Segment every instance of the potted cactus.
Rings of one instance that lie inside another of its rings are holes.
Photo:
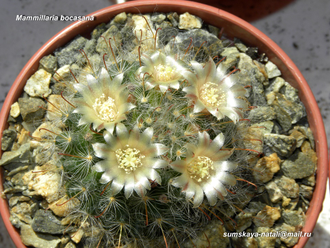
[[[11,107],[8,132],[20,133],[0,159],[6,177],[3,192],[9,200],[11,218],[6,200],[2,199],[1,213],[17,247],[34,246],[41,241],[46,246],[69,245],[101,247],[177,247],[226,246],[229,242],[238,248],[240,242],[245,246],[261,244],[264,240],[258,237],[229,238],[232,232],[262,233],[312,231],[322,204],[327,167],[326,142],[320,114],[309,87],[289,58],[271,41],[260,32],[238,18],[214,8],[195,3],[188,7],[186,2],[167,3],[157,0],[158,13],[153,13],[155,2],[143,1],[113,6],[91,14],[96,21],[76,22],[45,44],[22,70],[9,93],[1,114],[1,131],[8,127],[7,121]],[[269,241],[269,246],[279,242],[287,246],[304,246],[308,236],[288,238],[276,237]],[[318,176],[312,199],[311,194],[316,165]],[[287,220],[288,216],[299,216],[299,223],[294,224]],[[303,172],[295,166],[303,161],[308,165]],[[75,36],[91,32],[91,40]],[[26,215],[20,209],[27,204],[31,215]],[[11,223],[20,228],[21,240]],[[76,38],[62,49],[55,49]],[[47,219],[56,226],[44,224]],[[259,52],[247,46],[259,47]],[[317,139],[315,153],[313,138]],[[63,242],[58,235],[68,238]],[[306,112],[310,129],[306,125]]]

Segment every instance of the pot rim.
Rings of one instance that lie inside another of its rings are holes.
[[[316,184],[310,206],[306,214],[306,222],[301,232],[312,232],[322,208],[325,193],[328,170],[328,152],[326,135],[321,114],[313,94],[310,88],[301,73],[292,61],[279,46],[259,30],[243,20],[225,11],[206,5],[194,2],[184,1],[154,0],[128,2],[107,7],[94,12],[87,16],[96,16],[96,21],[77,21],[60,31],[41,47],[32,57],[23,68],[17,77],[8,93],[0,114],[0,131],[1,135],[6,126],[11,104],[12,105],[20,95],[28,78],[38,69],[39,60],[44,56],[52,53],[55,49],[63,46],[77,35],[92,31],[98,24],[108,22],[116,15],[122,12],[137,13],[150,13],[159,10],[159,12],[168,12],[175,11],[179,13],[187,12],[200,17],[208,23],[215,26],[227,28],[226,33],[230,35],[234,35],[238,38],[247,36],[250,40],[241,39],[247,44],[251,44],[258,47],[260,51],[265,52],[272,62],[277,65],[280,70],[285,76],[285,80],[289,82],[295,87],[299,89],[299,95],[301,100],[305,105],[309,123],[315,139],[315,143],[318,160],[318,166],[316,176]],[[6,199],[0,198],[0,211],[5,225],[15,245],[19,248],[24,248],[25,246],[22,242],[18,232],[9,220],[9,211],[8,204]],[[295,247],[302,247],[306,244],[308,237],[301,237]],[[1,181],[3,177],[3,172],[1,169],[0,173]],[[0,187],[1,193],[3,190],[3,186],[1,182]]]

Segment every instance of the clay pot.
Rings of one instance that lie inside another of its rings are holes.
[[[325,193],[328,168],[328,153],[326,137],[322,118],[318,106],[310,88],[300,72],[291,60],[276,44],[260,31],[248,23],[233,15],[213,7],[194,2],[180,1],[165,1],[147,0],[145,1],[137,1],[111,6],[100,10],[90,14],[96,17],[96,21],[75,22],[57,34],[39,49],[36,53],[28,62],[17,77],[10,90],[4,103],[0,116],[0,130],[1,134],[7,126],[7,120],[11,105],[16,101],[23,91],[23,88],[27,80],[38,68],[39,60],[44,56],[52,53],[55,49],[64,45],[79,34],[87,36],[98,24],[108,22],[116,15],[122,12],[133,13],[148,13],[157,10],[157,12],[169,12],[174,11],[180,13],[188,12],[201,18],[206,22],[212,25],[223,28],[227,35],[241,39],[246,45],[258,47],[260,52],[266,53],[269,59],[281,70],[283,78],[293,86],[299,90],[299,95],[301,100],[305,105],[310,127],[313,131],[318,159],[318,165],[316,179],[316,184],[310,206],[306,214],[306,223],[302,231],[305,232],[312,232],[322,207]],[[11,224],[9,220],[9,210],[7,201],[0,197],[0,208],[2,217],[10,235],[17,247],[25,247],[21,240],[18,232]],[[299,239],[298,244],[294,247],[303,247],[309,238],[305,237]],[[2,185],[3,181],[3,171],[1,168],[0,177],[0,191],[3,191]]]

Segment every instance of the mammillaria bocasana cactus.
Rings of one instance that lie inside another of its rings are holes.
[[[103,37],[107,53],[100,54],[101,63],[92,65],[84,55],[85,65],[78,78],[72,72],[72,80],[66,83],[66,87],[56,103],[48,99],[49,107],[54,107],[53,112],[49,111],[52,124],[42,130],[44,135],[40,138],[31,136],[43,146],[46,154],[51,151],[51,157],[61,173],[67,196],[65,202],[53,203],[62,206],[75,202],[76,207],[69,211],[66,218],[71,218],[71,223],[78,226],[79,230],[93,228],[97,241],[95,246],[103,244],[107,247],[121,247],[125,245],[180,247],[180,243],[195,237],[213,217],[222,221],[230,219],[225,209],[240,209],[235,204],[235,197],[239,198],[253,184],[249,182],[247,159],[251,156],[258,155],[254,150],[244,148],[242,140],[246,124],[245,113],[249,108],[249,102],[245,97],[246,91],[245,86],[239,82],[239,69],[224,67],[219,57],[199,56],[188,46],[184,52],[175,48],[175,39],[162,43],[146,18],[147,29],[141,30],[141,39],[136,34],[137,49],[129,49],[123,44],[114,47],[113,39],[108,41]]]

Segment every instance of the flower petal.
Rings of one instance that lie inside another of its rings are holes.
[[[159,156],[162,155],[168,151],[168,148],[164,145],[160,143],[154,143],[153,145],[152,143],[153,151],[155,154],[155,156]]]
[[[183,175],[180,176],[173,179],[171,184],[175,187],[181,188],[182,187],[187,183],[187,178]]]
[[[113,179],[113,177],[109,175],[109,174],[105,172],[105,173],[102,174],[100,181],[101,184],[105,184],[109,182]]]
[[[107,156],[108,151],[107,146],[106,144],[100,143],[94,143],[96,144],[92,144],[92,148],[93,146],[95,156],[101,158],[106,158]]]
[[[205,105],[199,100],[197,100],[193,110],[193,113],[198,113],[202,111],[204,108],[205,110]]]
[[[154,181],[160,185],[161,185],[162,181],[160,176],[158,172],[156,170],[152,169],[150,172],[149,179],[152,179],[150,180]]]
[[[181,90],[185,92],[189,95],[192,94],[196,95],[195,87],[189,86],[184,88]]]
[[[111,132],[105,131],[104,134],[104,138],[107,143],[107,144],[112,145],[115,143],[116,139],[112,134]]]
[[[236,169],[238,165],[237,163],[228,161],[215,161],[213,165],[217,173],[223,172],[226,171],[232,171]]]
[[[211,181],[210,185],[211,184],[214,189],[215,190],[216,190],[217,195],[220,200],[224,200],[224,197],[227,196],[228,193],[224,185],[219,181],[215,178]]]
[[[215,152],[219,151],[222,146],[224,145],[225,139],[224,135],[221,133],[217,135],[215,139],[214,138],[209,147],[210,151],[211,149],[214,153]]]
[[[127,182],[125,182],[125,186],[124,190],[126,199],[127,199],[132,195],[134,188],[135,185],[134,180],[130,180]]]
[[[149,127],[147,128],[146,128],[142,134],[141,133],[140,139],[143,143],[148,144],[151,140],[153,136],[153,128]]]
[[[183,160],[179,160],[175,161],[170,164],[171,168],[172,168],[176,171],[181,172],[179,173],[184,173],[186,170],[186,165],[185,167],[186,162]]]
[[[205,131],[201,132],[199,132],[198,135],[198,143],[199,145],[197,146],[202,147],[208,147],[210,143],[210,138],[209,134]]]
[[[101,161],[97,163],[92,167],[93,169],[94,170],[98,172],[104,172],[106,170],[107,166],[106,162],[105,161]],[[111,180],[113,178],[109,177],[110,181],[109,179],[110,182]]]
[[[158,169],[159,168],[166,168],[168,166],[168,162],[162,159],[157,159],[155,160],[154,160],[152,168]]]
[[[236,178],[232,175],[226,172],[216,173],[216,178],[224,184],[228,185],[233,186],[236,184]]]
[[[114,123],[107,123],[105,124],[104,125],[105,129],[110,133],[113,133],[115,125]]]
[[[193,206],[195,208],[200,206],[203,201],[204,197],[204,194],[202,188],[199,186],[196,187],[196,192],[194,197]]]
[[[116,179],[112,181],[110,188],[111,195],[116,195],[121,191],[124,186],[124,184],[122,182],[118,181],[116,181]],[[103,178],[104,173],[102,176]]]
[[[203,188],[205,194],[207,198],[210,205],[210,206],[214,206],[216,204],[217,200],[217,192],[216,192],[211,184],[205,184]]]
[[[164,93],[168,90],[168,86],[163,85],[159,85],[159,87],[162,93]]]
[[[119,122],[116,126],[116,133],[121,140],[127,140],[129,136],[128,131],[124,124],[120,123]]]

